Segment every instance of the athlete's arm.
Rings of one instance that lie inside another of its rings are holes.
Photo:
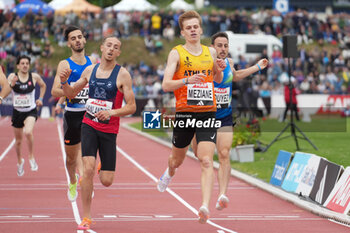
[[[180,58],[179,54],[174,48],[169,54],[167,64],[165,69],[162,87],[165,92],[173,91],[177,89],[182,87],[187,84],[199,83],[204,81],[205,74],[196,74],[192,76],[185,78],[177,80],[173,80],[173,77],[178,67]]]
[[[34,84],[36,83],[38,84],[40,88],[40,92],[39,99],[36,100],[36,104],[39,108],[40,107],[43,105],[43,100],[46,90],[46,85],[42,78],[41,78],[39,74],[35,73],[32,73],[33,81],[34,79]]]
[[[217,54],[216,50],[212,47],[209,47],[210,52],[214,61],[213,72],[213,78],[215,82],[220,83],[222,82],[223,77],[223,73],[222,71],[226,68],[226,64],[224,60],[223,59],[219,59],[217,58]]]
[[[66,69],[64,70],[59,74],[60,82],[62,86],[63,93],[68,99],[72,99],[86,86],[89,81],[92,70],[94,66],[95,65],[90,65],[84,70],[79,79],[74,85],[73,87],[68,84],[67,81],[72,71],[71,69]]]
[[[267,66],[269,62],[268,61],[265,57],[264,59],[259,60],[258,63],[252,66],[245,69],[237,70],[236,71],[233,67],[233,62],[231,58],[230,61],[230,66],[232,61],[231,71],[232,69],[233,75],[233,81],[239,81],[245,78],[254,73],[259,71],[259,65],[261,69],[261,70],[265,69]]]
[[[64,96],[63,90],[62,90],[60,82],[60,74],[63,70],[68,69],[69,69],[69,65],[68,61],[64,60],[62,60],[58,65],[54,81],[51,91],[51,95],[55,97],[59,97]]]
[[[136,106],[134,93],[132,89],[132,80],[129,72],[124,68],[122,66],[117,77],[117,87],[119,92],[123,93],[126,104],[122,107],[118,109],[114,109],[106,111],[100,111],[94,115],[100,120],[106,120],[110,118],[111,117],[119,117],[128,115],[133,114],[136,110]]]
[[[0,104],[2,104],[3,100],[3,98],[7,97],[7,96],[11,91],[11,89],[8,82],[7,81],[5,74],[4,74],[2,69],[0,66],[0,84],[1,88],[0,97]]]

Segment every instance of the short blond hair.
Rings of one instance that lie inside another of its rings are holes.
[[[186,12],[181,15],[180,16],[178,20],[179,26],[182,31],[183,29],[183,23],[186,19],[187,20],[194,18],[197,18],[199,21],[200,26],[202,29],[202,19],[200,15],[195,11],[191,10]]]

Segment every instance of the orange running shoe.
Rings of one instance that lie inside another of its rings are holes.
[[[84,218],[80,224],[78,226],[78,230],[89,230],[90,228],[91,223],[92,223],[91,219],[85,218]]]

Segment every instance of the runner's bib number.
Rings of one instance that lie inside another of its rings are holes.
[[[94,116],[97,113],[104,110],[108,110],[107,111],[112,109],[113,103],[110,101],[94,99],[88,99],[86,103],[86,112],[87,112],[86,116],[90,119],[97,122],[107,124],[109,123],[109,119],[104,121],[98,120],[98,118]]]
[[[188,84],[187,87],[187,104],[190,105],[203,105],[207,106],[209,105],[213,105],[213,84],[211,83],[200,83],[198,84]]]
[[[32,102],[31,97],[31,95],[29,94],[15,94],[14,97],[14,102],[13,106],[19,108],[25,108],[30,107]]]
[[[89,95],[89,86],[88,84],[74,97],[75,98],[69,101],[72,103],[74,103],[85,104],[87,99],[88,99]],[[74,86],[75,82],[71,82],[70,85],[73,86]]]
[[[228,108],[230,105],[230,88],[228,87],[226,88],[216,88],[214,89],[216,98],[217,108]]]

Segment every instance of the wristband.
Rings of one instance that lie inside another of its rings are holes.
[[[0,95],[0,100],[3,101],[3,97],[1,96]]]
[[[261,68],[257,62],[256,66],[257,65],[259,69],[259,74],[261,74]]]
[[[61,82],[61,86],[62,85],[66,84],[68,80],[67,80],[63,82]]]
[[[38,99],[42,102],[43,102],[43,98],[41,97]]]
[[[186,81],[184,80],[187,78],[183,78],[182,81],[184,84],[185,85],[186,85]]]

